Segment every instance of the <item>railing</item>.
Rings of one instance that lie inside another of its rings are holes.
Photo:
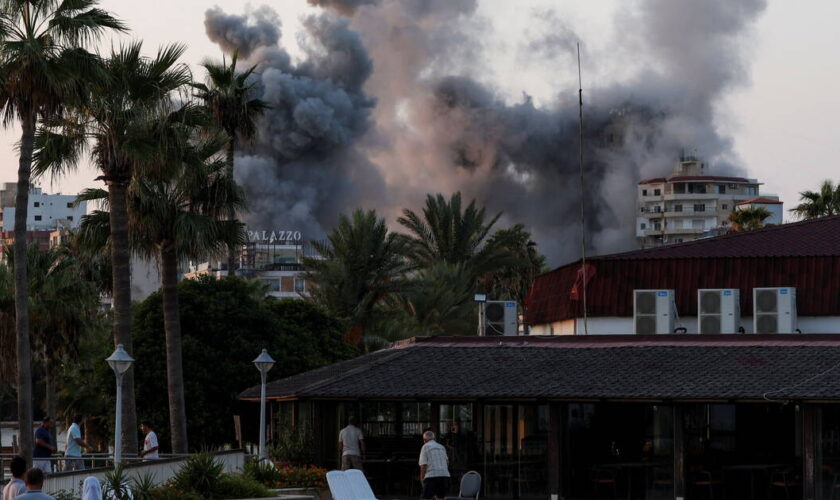
[[[76,497],[80,496],[82,483],[86,477],[93,476],[103,482],[106,475],[113,470],[113,455],[104,453],[86,454],[82,457],[86,467],[91,467],[80,471],[54,472],[47,475],[43,488],[45,492],[54,493],[61,491],[72,492]],[[140,479],[147,476],[152,477],[155,485],[160,485],[170,480],[184,464],[190,455],[161,455],[161,459],[146,459],[132,456],[122,458],[127,479]],[[234,472],[241,471],[245,462],[245,452],[241,450],[227,450],[214,453],[215,458],[223,464],[225,472]],[[15,455],[9,454],[2,454],[0,458],[1,469],[7,465],[9,460]],[[52,457],[48,460],[59,467],[64,463],[65,457]]]

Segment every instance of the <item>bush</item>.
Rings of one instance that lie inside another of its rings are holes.
[[[242,475],[231,475],[227,474],[222,476],[217,486],[215,499],[233,499],[256,498],[262,498],[271,496],[271,492],[269,492],[268,488],[259,482]]]
[[[270,446],[268,451],[271,458],[276,461],[300,464],[307,464],[312,462],[315,445],[311,429],[306,425],[302,425],[299,429],[294,429],[291,425],[278,422],[277,427],[277,436],[274,443]]]
[[[155,500],[201,500],[200,496],[192,492],[183,492],[171,485],[167,485],[157,488],[152,491],[152,498]]]
[[[272,465],[267,465],[256,460],[252,460],[245,463],[243,470],[243,475],[264,485],[270,487],[274,487],[280,481],[281,477],[279,470]]]
[[[189,457],[185,463],[172,479],[172,486],[177,490],[183,492],[193,492],[199,496],[206,499],[218,498],[216,494],[223,475],[224,466],[220,461],[216,460],[212,454],[208,453],[200,453]]]

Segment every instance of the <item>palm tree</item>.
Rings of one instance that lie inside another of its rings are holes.
[[[489,246],[502,249],[506,252],[509,258],[509,263],[496,269],[482,278],[481,283],[482,288],[496,298],[506,300],[514,300],[524,306],[526,297],[537,275],[545,270],[545,257],[538,251],[536,243],[531,239],[531,235],[522,224],[517,224],[510,228],[501,229],[494,233],[488,241]]]
[[[128,204],[132,247],[138,254],[157,259],[161,269],[162,288],[172,451],[176,453],[188,453],[188,447],[181,347],[181,327],[178,306],[178,264],[186,259],[200,259],[220,254],[231,244],[243,243],[244,227],[238,222],[224,220],[228,212],[244,207],[244,197],[226,172],[226,163],[215,158],[225,143],[216,136],[196,143],[189,142],[190,127],[181,122],[171,122],[165,129],[170,140],[162,154],[168,156],[161,161],[170,165],[169,169],[163,169],[156,175],[135,176],[128,190]],[[104,231],[94,218],[85,218],[82,231]],[[106,192],[92,190],[84,193],[84,199],[105,201]]]
[[[108,189],[108,244],[111,254],[114,341],[132,353],[130,274],[130,249],[127,198],[128,186],[137,172],[150,166],[159,167],[153,160],[158,159],[162,147],[169,138],[156,132],[162,108],[173,105],[174,94],[187,86],[191,79],[189,69],[178,61],[186,47],[177,44],[161,47],[153,59],[142,55],[142,42],[134,42],[115,51],[102,64],[101,76],[91,83],[85,101],[76,107],[73,119],[64,121],[55,129],[44,131],[39,138],[41,143],[38,160],[40,168],[60,171],[75,167],[81,151],[89,141],[92,159]],[[123,451],[129,455],[137,452],[133,368],[123,377]],[[101,212],[94,215],[102,225]]]
[[[508,262],[509,256],[500,245],[487,241],[487,236],[502,214],[498,214],[485,223],[485,208],[478,209],[474,200],[463,210],[461,193],[455,193],[448,201],[440,194],[427,196],[426,203],[421,217],[410,209],[405,209],[398,222],[408,230],[410,237],[408,244],[410,259],[417,268],[428,268],[439,262],[464,265],[476,279]]]
[[[233,179],[234,171],[234,154],[237,140],[244,142],[250,142],[256,134],[256,120],[269,107],[264,101],[252,97],[254,86],[249,80],[256,69],[256,65],[240,72],[236,71],[237,55],[235,51],[228,66],[224,58],[220,64],[207,61],[203,65],[207,73],[206,84],[197,83],[192,85],[198,90],[197,97],[202,100],[212,116],[218,128],[223,131],[227,137],[226,152],[228,175]],[[228,276],[236,276],[236,247],[230,247],[228,257]],[[235,218],[235,213],[231,213],[231,218]]]
[[[765,207],[754,207],[735,210],[730,213],[728,219],[731,224],[731,232],[738,232],[755,230],[764,227],[764,221],[772,215]]]
[[[92,67],[93,57],[83,49],[84,45],[97,39],[106,30],[126,31],[123,23],[103,10],[96,7],[98,0],[5,0],[0,7],[0,100],[4,109],[3,120],[5,127],[18,120],[21,125],[21,133],[14,230],[16,235],[14,247],[18,255],[14,269],[18,369],[17,377],[19,431],[21,454],[29,460],[32,452],[32,434],[29,429],[32,418],[28,299],[26,256],[27,250],[26,225],[35,133],[39,120],[48,119],[58,113],[78,90],[81,79],[93,75]]]
[[[836,185],[830,180],[825,180],[821,186],[819,192],[809,191],[800,192],[800,204],[790,210],[792,212],[802,218],[809,219],[840,214],[840,184]]]
[[[344,339],[354,344],[359,344],[373,322],[380,308],[388,298],[402,291],[406,284],[405,274],[408,268],[404,255],[406,250],[406,240],[388,231],[384,219],[378,217],[373,210],[365,211],[358,209],[349,217],[342,215],[337,225],[331,232],[327,242],[314,242],[313,246],[321,257],[304,259],[308,281],[314,284],[310,297],[349,325]]]

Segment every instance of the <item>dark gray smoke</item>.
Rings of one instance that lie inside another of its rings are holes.
[[[227,15],[218,7],[208,10],[205,15],[205,28],[209,38],[226,52],[237,50],[243,58],[248,58],[256,47],[276,45],[280,38],[280,20],[276,12],[264,6],[242,16],[234,15]]]
[[[507,102],[492,85],[482,41],[492,37],[473,0],[309,1],[347,16],[342,19],[329,14],[306,19],[302,62],[294,65],[276,41],[250,47],[248,64],[260,63],[262,96],[273,105],[254,153],[237,159],[238,176],[249,193],[253,223],[303,227],[310,233],[329,228],[338,213],[360,206],[375,208],[392,220],[402,207],[417,208],[427,193],[461,191],[496,211],[504,211],[506,223],[521,222],[528,226],[553,265],[579,257],[577,71],[571,63],[579,37],[559,15],[549,11],[535,14],[534,28],[517,49],[526,64],[551,65],[564,73],[558,81],[555,101],[537,104],[525,94],[518,103]],[[763,0],[693,2],[688,0],[640,0],[623,9],[616,18],[618,38],[610,43],[609,55],[583,51],[587,61],[624,61],[633,71],[616,84],[585,88],[585,130],[586,203],[590,246],[599,252],[627,249],[634,245],[636,183],[642,178],[666,175],[684,147],[696,148],[720,173],[738,171],[730,140],[717,133],[715,106],[724,92],[746,80],[740,48],[751,24],[766,5]],[[212,40],[231,40],[227,33],[260,32],[257,20],[208,11],[208,33]]]

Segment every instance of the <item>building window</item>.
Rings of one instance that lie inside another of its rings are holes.
[[[640,229],[643,230],[647,229],[646,228],[646,223],[641,223],[640,225]]]
[[[661,189],[655,189],[654,191],[654,195],[657,196],[661,195]]]
[[[40,207],[40,202],[36,202],[38,201],[34,202],[33,201],[33,206],[36,207]]]
[[[695,204],[693,210],[694,208],[694,212],[705,212],[705,204]]]
[[[70,221],[73,221],[73,216],[71,216],[73,215],[69,216],[66,218]]]
[[[644,207],[640,207],[640,211],[641,213],[645,213],[646,212],[646,208]]]
[[[35,215],[34,218],[35,221],[40,221],[42,220],[42,216],[38,215]]]
[[[661,207],[657,205],[657,206],[654,207],[654,212],[657,213],[661,213]]]
[[[727,210],[728,208],[728,204],[722,204],[722,210]]]
[[[68,202],[67,204],[67,208],[73,208],[73,204],[72,202]]]
[[[725,194],[726,192],[726,186],[724,185],[719,185],[718,188],[718,194]]]
[[[659,223],[655,223],[654,226],[654,230],[661,230],[661,224]]]
[[[644,189],[642,191],[642,196],[647,196],[647,191],[648,190]]]
[[[305,281],[304,279],[296,278],[294,281],[294,291],[297,293],[304,293],[305,291]]]
[[[673,210],[675,212],[682,212],[683,207],[682,206],[681,204],[676,204],[678,205],[674,205]]]
[[[280,280],[276,279],[263,279],[262,282],[267,288],[269,292],[280,292]]]

